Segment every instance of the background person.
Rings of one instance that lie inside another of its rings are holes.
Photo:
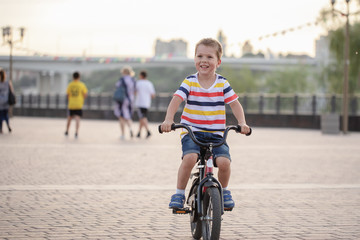
[[[9,120],[9,116],[8,111],[9,113],[9,108],[8,99],[9,91],[11,91],[14,93],[12,82],[8,81],[6,81],[6,74],[4,70],[0,68],[0,134],[3,133],[2,128],[2,124],[4,120],[7,124],[8,130],[10,133],[12,130],[10,126]]]
[[[132,139],[133,135],[132,126],[132,106],[134,101],[135,95],[135,87],[136,81],[134,77],[135,73],[134,72],[130,66],[125,66],[121,71],[122,76],[121,77],[115,85],[118,89],[123,83],[126,89],[126,96],[123,102],[115,102],[114,112],[115,116],[119,119],[121,133],[121,137],[120,137],[123,141],[125,138],[125,126],[129,127],[130,132],[130,136]]]
[[[146,138],[150,137],[151,133],[148,126],[148,121],[147,117],[148,111],[151,105],[151,99],[155,97],[155,92],[154,85],[147,78],[147,72],[145,71],[141,71],[139,75],[139,79],[136,83],[136,97],[135,104],[138,109],[137,109],[139,120],[139,130],[137,136],[139,139],[140,137],[142,128],[146,128],[147,134]]]
[[[66,128],[65,135],[68,136],[68,134],[71,122],[71,121],[74,117],[76,121],[75,138],[79,137],[78,136],[79,128],[80,124],[80,120],[83,114],[82,108],[83,108],[84,101],[87,96],[88,92],[88,90],[86,86],[83,82],[80,81],[80,73],[78,72],[74,72],[73,74],[73,78],[72,82],[70,82],[67,88],[68,108],[68,112]]]

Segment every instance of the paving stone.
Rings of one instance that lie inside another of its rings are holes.
[[[168,208],[168,201],[175,188],[177,169],[180,163],[181,149],[178,133],[156,134],[157,124],[150,124],[153,133],[150,139],[134,139],[120,140],[117,121],[82,120],[79,139],[64,136],[65,119],[13,117],[11,121],[13,134],[0,134],[0,239],[187,239],[191,239],[189,215],[173,215]],[[320,130],[255,128],[251,138],[232,133],[228,137],[232,158],[232,174],[229,187],[236,202],[236,209],[223,215],[221,239],[360,239],[360,132],[347,135],[322,135]]]

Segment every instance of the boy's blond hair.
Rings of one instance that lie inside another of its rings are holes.
[[[196,45],[195,50],[195,54],[196,56],[197,49],[199,45],[202,45],[215,48],[216,49],[216,53],[218,60],[220,60],[222,56],[223,52],[222,46],[220,42],[215,39],[211,38],[202,38]]]

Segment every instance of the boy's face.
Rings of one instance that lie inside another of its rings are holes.
[[[197,48],[194,61],[195,61],[195,66],[199,74],[213,74],[220,65],[222,60],[218,59],[216,52],[217,53],[215,48],[210,46],[206,46],[201,44]]]

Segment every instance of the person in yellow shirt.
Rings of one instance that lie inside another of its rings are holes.
[[[73,81],[68,84],[67,91],[68,105],[67,122],[65,134],[65,136],[68,136],[69,129],[71,122],[71,121],[74,117],[76,121],[76,125],[75,138],[77,138],[80,124],[80,120],[83,114],[82,109],[84,102],[85,98],[87,97],[88,91],[87,87],[84,83],[80,81],[80,73],[78,72],[74,72],[73,75]]]

